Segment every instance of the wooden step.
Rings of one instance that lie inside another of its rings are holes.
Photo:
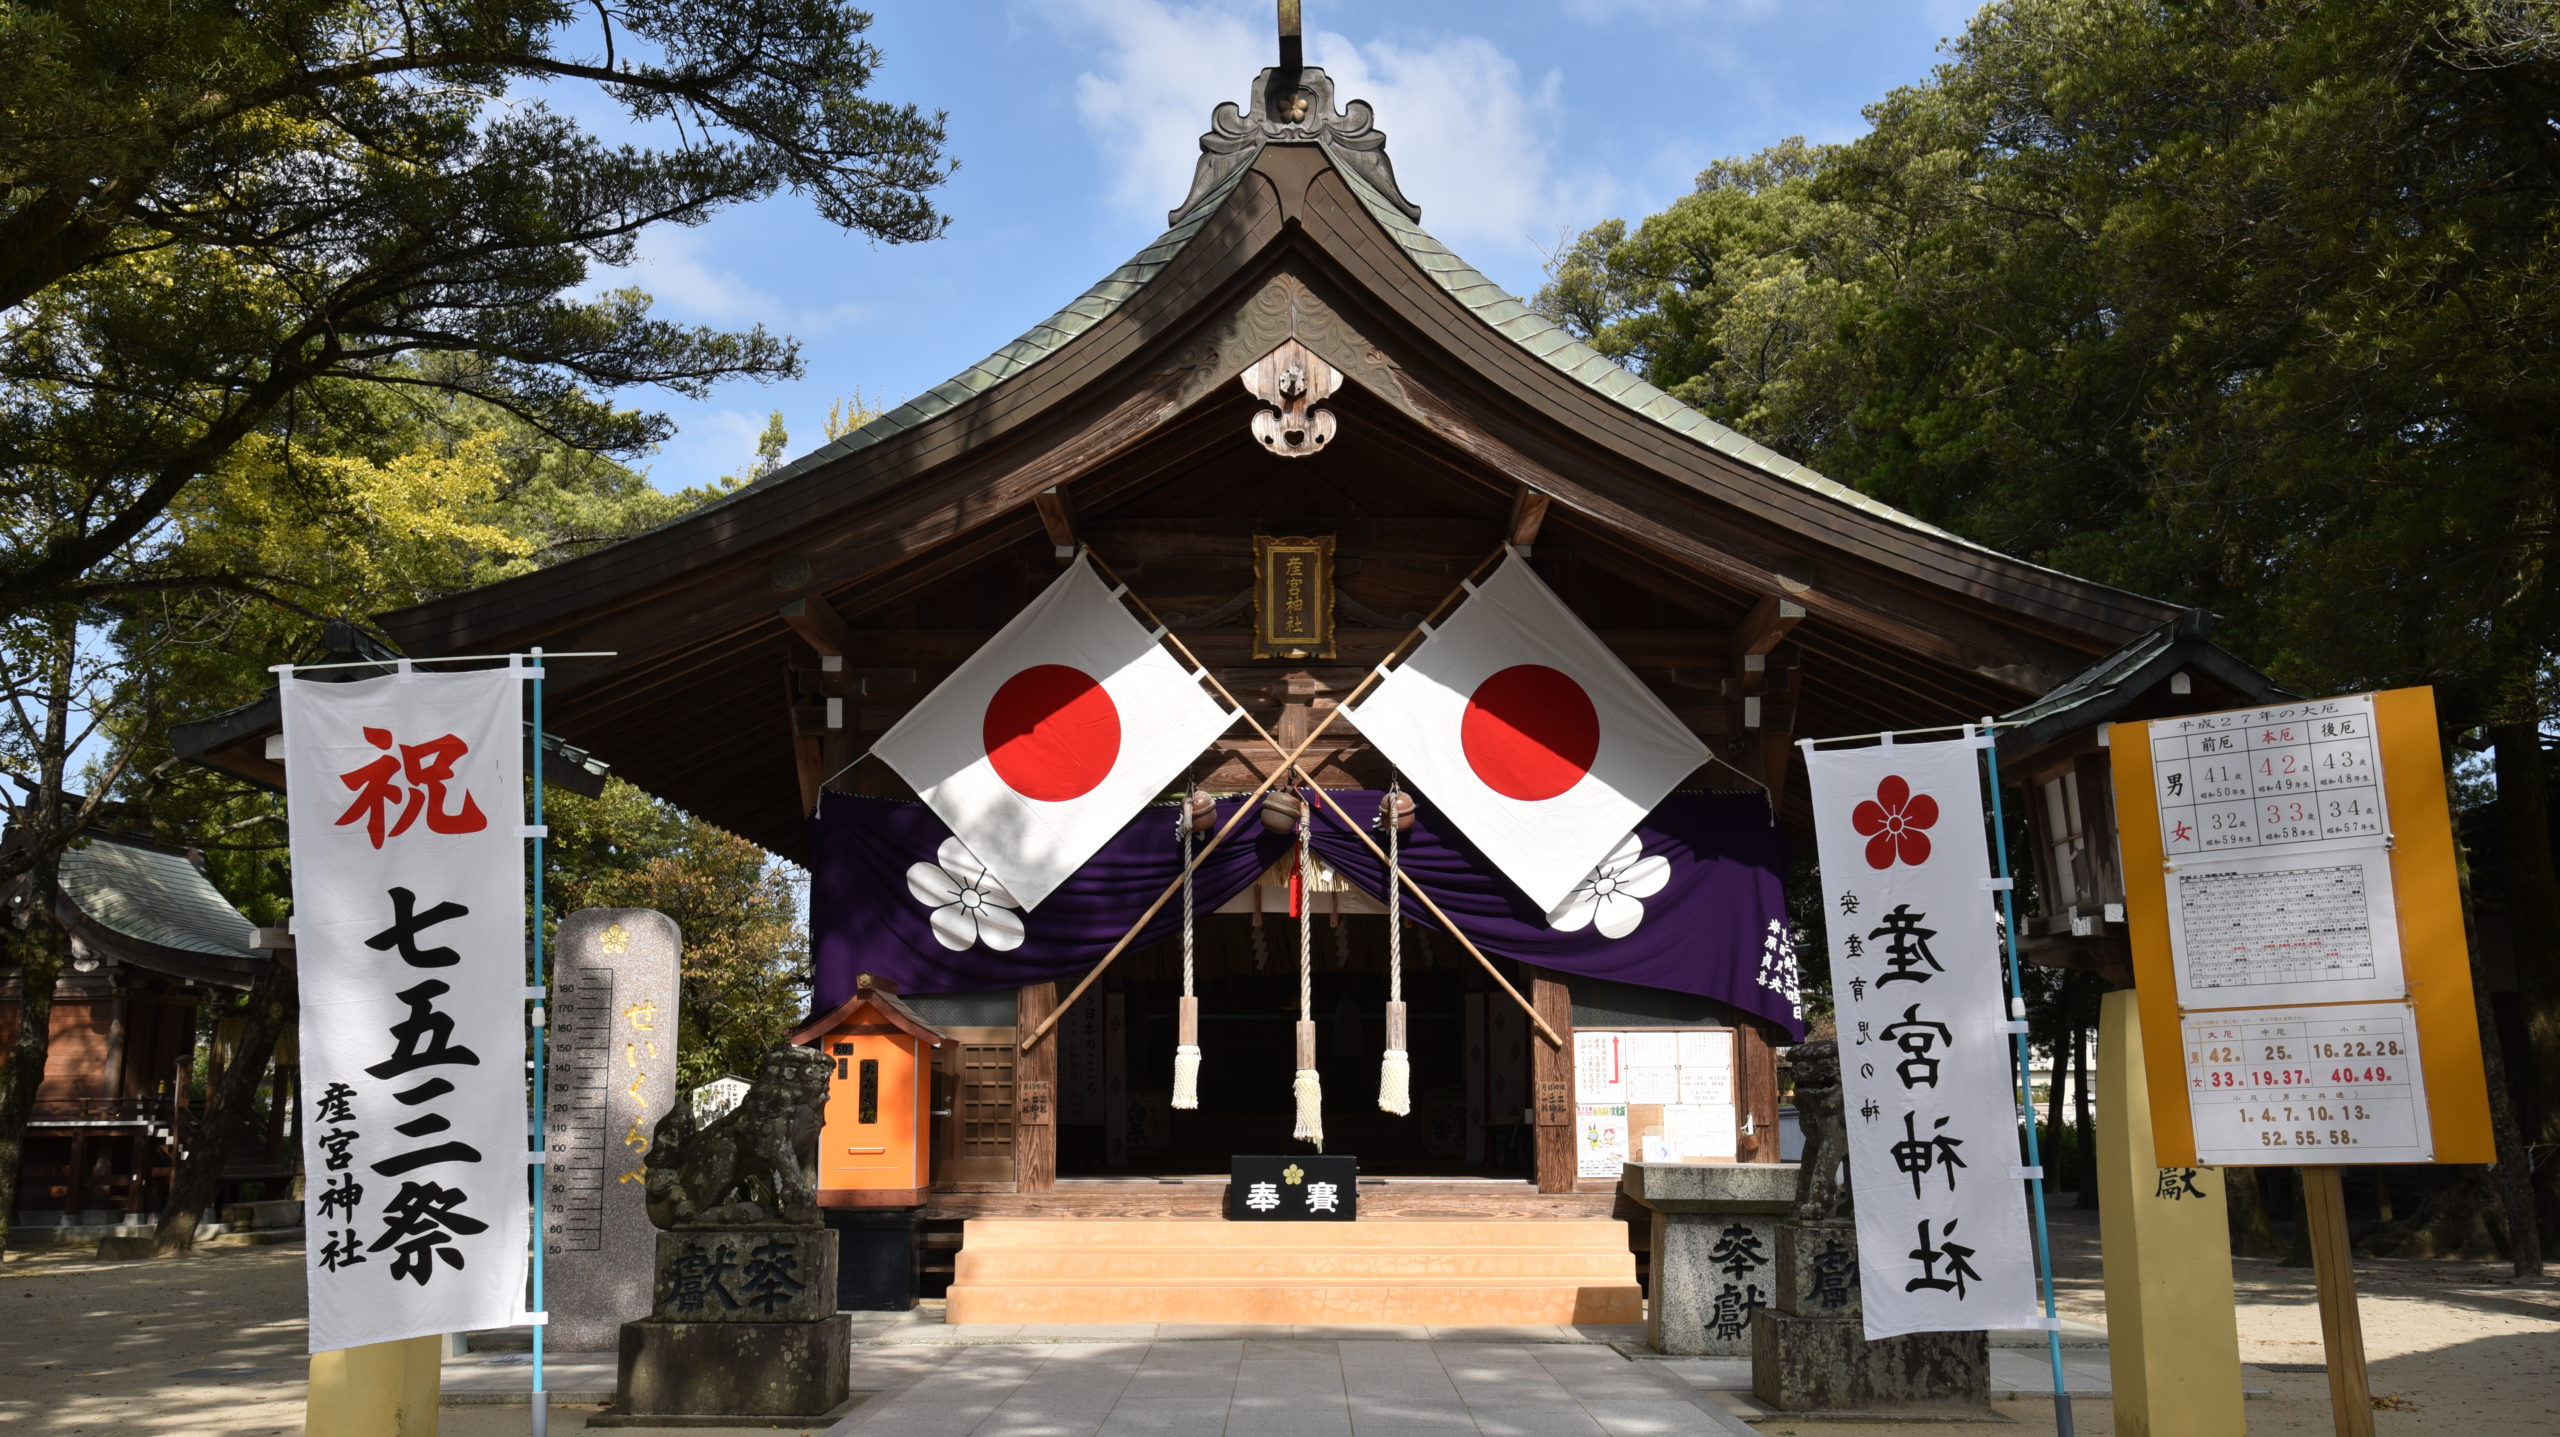
[[[946,1312],[951,1323],[1133,1323],[1484,1325],[1637,1322],[1643,1313],[1624,1224],[1608,1220],[1428,1220],[1306,1224],[1157,1219],[989,1219],[968,1221]]]

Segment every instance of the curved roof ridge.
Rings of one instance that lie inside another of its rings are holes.
[[[1894,524],[2051,573],[2061,573],[1936,526],[1778,452],[1705,415],[1586,344],[1553,319],[1539,313],[1466,262],[1348,168],[1335,169],[1369,213],[1432,280],[1489,325],[1534,356],[1592,390],[1669,429],[1781,479]]]
[[[850,455],[931,420],[1036,364],[1114,313],[1178,256],[1241,183],[1249,166],[1229,176],[1186,215],[1125,262],[1066,305],[984,359],[938,385],[759,478],[673,521],[679,522]]]

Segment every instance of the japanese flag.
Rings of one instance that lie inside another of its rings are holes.
[[[1552,912],[1671,789],[1710,757],[1703,745],[1547,587],[1515,553],[1400,667],[1352,710],[1359,729],[1541,908]]]
[[[874,751],[900,774],[1025,912],[1034,908],[1071,875],[1143,805],[1160,795],[1233,720],[1080,559],[886,734]]]

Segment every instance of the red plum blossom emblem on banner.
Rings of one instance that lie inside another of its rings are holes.
[[[1928,861],[1932,845],[1925,831],[1936,824],[1940,815],[1938,801],[1926,794],[1913,794],[1907,781],[1899,775],[1889,775],[1880,782],[1875,799],[1861,801],[1850,816],[1854,830],[1868,839],[1864,854],[1871,867],[1882,871],[1898,862],[1915,867]]]

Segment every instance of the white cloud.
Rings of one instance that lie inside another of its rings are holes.
[[[1374,106],[1401,188],[1424,209],[1424,223],[1434,235],[1462,249],[1471,241],[1517,255],[1534,254],[1560,224],[1601,213],[1615,189],[1604,177],[1558,175],[1554,155],[1563,112],[1561,73],[1552,70],[1530,83],[1517,63],[1486,38],[1464,34],[1362,44],[1328,30],[1308,36],[1308,58],[1334,77],[1338,104],[1365,98]],[[1077,109],[1105,152],[1114,208],[1159,219],[1188,192],[1198,155],[1197,141],[1219,101],[1244,102],[1252,76],[1273,61],[1266,7],[1164,0],[1077,0],[1072,35],[1097,37],[1101,46],[1076,79]]]
[[[1688,17],[1711,13],[1726,21],[1757,19],[1775,12],[1779,7],[1778,0],[1570,0],[1565,9],[1577,18],[1596,21],[1626,16],[1656,20]]]
[[[660,305],[686,319],[724,325],[773,321],[783,312],[780,301],[709,260],[710,248],[704,231],[662,224],[645,232],[631,276]]]
[[[1105,52],[1076,78],[1076,105],[1112,168],[1111,197],[1115,208],[1161,217],[1185,196],[1198,154],[1197,141],[1219,101],[1244,102],[1251,77],[1272,60],[1273,50],[1264,28],[1252,25],[1233,7],[1215,4],[1177,5],[1154,0],[1080,0],[1074,34],[1099,36]]]

